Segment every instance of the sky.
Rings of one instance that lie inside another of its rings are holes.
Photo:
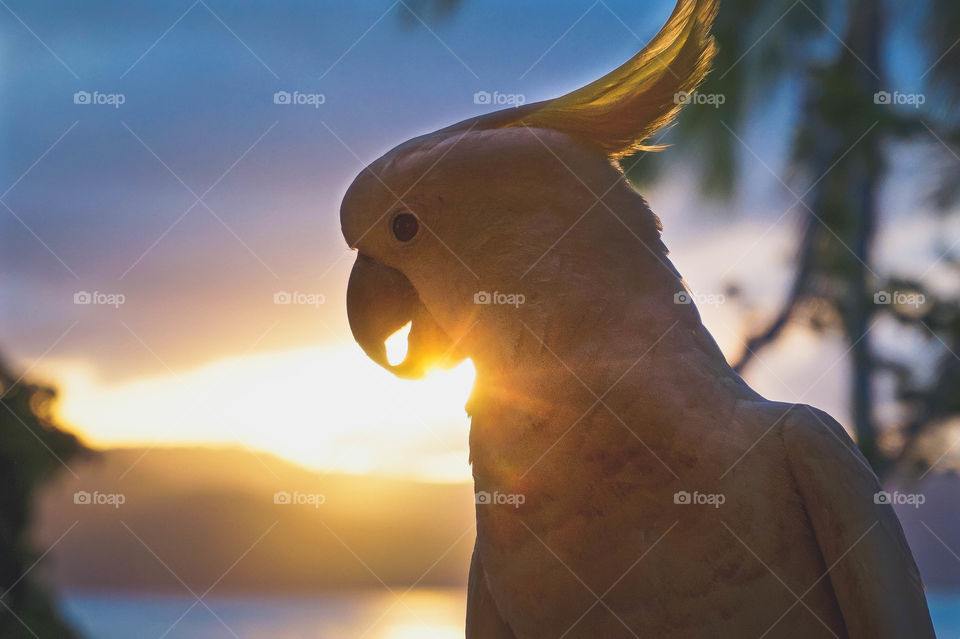
[[[441,480],[468,479],[466,399],[472,378],[470,364],[419,383],[396,380],[369,362],[353,342],[346,323],[344,292],[353,257],[339,233],[339,200],[360,169],[399,142],[492,108],[473,99],[478,91],[520,96],[528,102],[553,97],[599,77],[638,51],[666,20],[673,2],[466,2],[447,17],[427,3],[411,3],[417,17],[390,0],[359,3],[182,1],[157,3],[97,1],[53,9],[49,3],[10,0],[0,12],[0,136],[1,350],[18,368],[60,387],[62,418],[94,445],[239,444],[273,452],[314,468],[399,474]],[[795,97],[788,86],[770,98],[753,127],[740,133],[752,152],[744,154],[745,185],[733,211],[698,198],[682,165],[644,195],[663,220],[672,257],[694,292],[719,293],[730,280],[747,284],[744,302],[701,306],[705,322],[729,357],[738,354],[746,328],[771,312],[785,293],[797,237],[790,197],[780,183],[788,139],[773,132],[795,112]],[[794,331],[747,372],[748,381],[772,399],[807,401],[845,418],[845,347],[839,339]],[[895,174],[883,196],[911,214],[879,239],[879,262],[936,278],[934,237],[960,237],[956,223],[937,221],[912,203],[923,184],[915,160],[923,149],[907,149],[894,159]],[[302,104],[274,103],[278,91]],[[277,304],[289,293],[297,304]]]

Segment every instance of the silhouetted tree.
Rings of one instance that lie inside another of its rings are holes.
[[[56,396],[53,389],[18,380],[0,360],[0,494],[0,612],[0,637],[12,639],[35,637],[54,637],[68,639],[77,636],[60,618],[51,598],[36,581],[38,556],[28,539],[33,491],[38,485],[62,469],[61,460],[65,461],[84,450],[76,437],[59,429],[52,419],[51,408]]]

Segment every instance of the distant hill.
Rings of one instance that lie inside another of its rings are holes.
[[[266,454],[239,449],[186,448],[112,449],[72,466],[80,480],[65,472],[40,495],[37,507],[36,547],[46,549],[77,521],[41,564],[47,578],[60,588],[187,593],[177,576],[199,595],[216,583],[214,593],[292,593],[337,589],[382,587],[380,581],[402,590],[412,584],[437,587],[465,585],[475,532],[472,487],[466,484],[435,484],[362,476],[316,473]],[[955,475],[930,475],[920,488],[892,487],[905,492],[923,492],[927,501],[918,508],[906,505],[896,507],[928,587],[960,589],[960,542],[960,479]],[[324,504],[274,504],[275,492],[284,491],[309,503],[312,495],[324,495]],[[90,493],[91,500],[116,501],[111,494],[123,494],[124,504],[75,504],[74,493],[81,490]],[[140,543],[138,536],[157,556]]]
[[[39,548],[46,549],[76,523],[44,560],[45,577],[59,588],[187,592],[178,577],[199,595],[216,583],[215,593],[292,592],[386,585],[465,586],[475,533],[472,487],[466,484],[433,484],[383,478],[315,473],[270,455],[238,449],[174,448],[109,450],[71,467],[80,480],[65,472],[38,496],[34,537]],[[273,496],[280,490],[301,503],[277,504]]]

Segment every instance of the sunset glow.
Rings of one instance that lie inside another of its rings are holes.
[[[101,383],[88,369],[61,365],[51,371],[61,387],[60,412],[65,422],[71,425],[91,443],[98,446],[236,444],[270,452],[315,469],[392,474],[444,481],[469,479],[467,456],[468,421],[464,409],[474,378],[473,364],[467,361],[450,371],[437,371],[420,381],[399,380],[373,363],[353,344],[323,348],[310,348],[221,359],[185,372],[112,384]]]

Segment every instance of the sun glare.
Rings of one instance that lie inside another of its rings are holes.
[[[465,612],[463,595],[462,591],[424,590],[401,595],[399,599],[387,596],[382,598],[383,605],[388,606],[387,611],[380,617],[383,621],[382,626],[377,626],[377,633],[370,635],[380,639],[460,639],[464,636],[463,619]],[[399,601],[403,606],[396,606]]]
[[[464,408],[476,374],[469,359],[453,369],[433,371],[424,380],[400,380],[370,361],[355,344],[295,350],[222,359],[185,372],[105,385],[88,370],[59,366],[49,378],[61,388],[59,414],[94,446],[201,445],[237,444],[269,452],[315,469],[359,473],[369,472],[439,481],[470,480],[467,447],[469,423]]]
[[[389,337],[385,342],[388,364],[395,366],[403,362],[407,354],[408,348],[408,338],[413,322],[409,322],[399,329]]]

